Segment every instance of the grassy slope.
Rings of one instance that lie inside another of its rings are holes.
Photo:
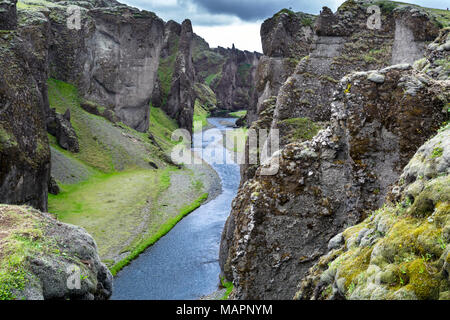
[[[208,127],[208,123],[207,119],[210,115],[208,111],[206,110],[200,105],[199,100],[196,100],[195,103],[194,112],[194,116],[193,120],[194,122],[193,131],[196,132],[201,131],[206,128]]]
[[[68,107],[71,112],[71,122],[77,133],[80,145],[80,154],[73,154],[62,149],[58,146],[54,137],[50,137],[53,153],[73,164],[78,164],[89,173],[74,184],[61,184],[62,191],[58,196],[49,195],[49,211],[57,214],[61,221],[84,227],[97,241],[101,258],[116,272],[171,229],[180,219],[200,205],[207,197],[203,188],[192,187],[199,179],[192,171],[185,169],[180,170],[166,164],[162,159],[162,153],[170,151],[174,144],[170,139],[172,131],[178,127],[161,109],[151,107],[150,126],[149,131],[163,151],[152,143],[147,134],[138,132],[122,124],[115,125],[100,117],[88,113],[81,109],[77,90],[74,86],[54,79],[48,81],[50,105],[62,114]],[[168,211],[159,204],[161,195],[170,191],[171,177],[174,172],[185,177],[179,203]],[[148,164],[149,160],[157,163],[160,169],[155,171]],[[53,161],[62,161],[54,156]]]
[[[247,110],[242,110],[238,111],[229,113],[229,116],[236,118],[240,118],[246,115],[247,114]]]

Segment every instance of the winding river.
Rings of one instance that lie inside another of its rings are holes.
[[[218,197],[197,209],[177,224],[170,232],[142,254],[128,266],[123,269],[115,278],[113,300],[191,300],[200,298],[217,290],[220,270],[218,260],[220,240],[223,227],[231,209],[231,204],[237,192],[240,179],[240,173],[239,166],[231,161],[231,154],[223,146],[215,144],[222,139],[222,135],[218,133],[204,137],[200,132],[194,135],[194,141],[204,149],[213,145],[227,158],[226,164],[218,164],[208,158],[210,153],[204,154],[204,160],[210,164],[218,173],[222,182],[222,192]],[[209,118],[208,121],[219,130],[232,130],[223,123],[232,121],[232,119],[217,118]]]

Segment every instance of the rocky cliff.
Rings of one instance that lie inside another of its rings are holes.
[[[392,201],[370,215],[364,222],[348,229],[334,237],[329,244],[330,252],[311,268],[299,286],[299,291],[296,295],[296,299],[391,299],[400,300],[433,299],[450,300],[450,294],[450,189],[449,173],[450,159],[450,128],[448,124],[440,133],[421,147],[406,167],[393,191]]]
[[[0,99],[0,159],[1,164],[0,175],[0,203],[27,204],[43,210],[47,210],[47,187],[50,171],[50,153],[46,130],[46,112],[48,105],[47,90],[46,86],[47,70],[46,66],[48,42],[41,35],[47,34],[49,24],[45,23],[35,24],[16,30],[2,30],[0,38]],[[10,21],[8,25],[12,27],[16,25],[18,20]]]
[[[380,207],[405,166],[417,150],[448,118],[449,85],[442,75],[436,77],[435,72],[444,73],[429,60],[421,62],[426,74],[410,66],[419,56],[437,54],[425,52],[426,42],[435,39],[439,32],[438,23],[427,11],[416,7],[382,5],[382,28],[373,30],[367,28],[368,6],[365,2],[346,1],[335,14],[325,7],[317,18],[297,14],[284,10],[265,22],[261,30],[266,54],[274,55],[262,58],[258,69],[266,71],[256,75],[261,81],[260,100],[254,114],[258,116],[251,127],[280,129],[282,150],[272,156],[280,159],[279,172],[271,177],[261,174],[262,166],[243,167],[243,180],[222,237],[220,263],[225,276],[235,284],[233,297],[239,299],[291,299],[297,290],[297,284],[313,264],[328,251],[328,241],[349,226],[356,224],[370,212]],[[292,39],[305,39],[277,49],[281,33]],[[409,34],[414,43],[414,50],[401,44],[400,34]],[[282,66],[290,61],[296,65],[289,76]],[[433,46],[443,55],[445,40]],[[399,60],[406,63],[388,67]],[[275,75],[285,74],[275,82]],[[281,82],[286,79],[279,87],[272,84]]]
[[[164,39],[163,46],[160,58],[160,63],[158,73],[158,80],[155,85],[155,94],[153,95],[152,102],[155,107],[161,107],[170,116],[177,121],[181,128],[192,130],[192,126],[194,110],[195,96],[194,90],[195,74],[192,55],[193,37],[194,36],[190,20],[185,20],[181,25],[173,21],[166,22],[164,32]]]
[[[262,54],[256,52],[242,51],[234,47],[230,48],[224,48],[220,47],[211,49],[206,41],[198,36],[194,36],[194,64],[196,72],[196,82],[209,86],[215,94],[217,100],[216,111],[227,110],[227,111],[246,110],[252,108],[256,104],[255,85],[256,67]]]

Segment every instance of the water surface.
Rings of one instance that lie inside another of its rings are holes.
[[[220,269],[218,259],[221,234],[226,220],[229,215],[232,201],[236,195],[240,179],[240,173],[239,166],[230,161],[232,155],[224,148],[216,143],[222,139],[221,134],[214,133],[205,135],[199,133],[194,135],[195,145],[208,150],[214,145],[216,154],[210,152],[204,153],[204,158],[218,173],[222,181],[223,192],[215,199],[197,209],[181,221],[165,236],[160,239],[156,244],[149,248],[128,266],[118,273],[114,282],[113,300],[168,300],[175,299],[184,300],[197,299],[216,290],[219,280]],[[209,122],[221,130],[232,130],[225,125],[235,119],[209,118]],[[216,164],[211,158],[216,158],[217,154],[222,154],[228,161],[224,164]]]

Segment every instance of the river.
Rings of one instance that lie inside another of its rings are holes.
[[[216,147],[216,143],[222,139],[221,134],[208,134],[206,138],[200,133],[195,133],[194,140],[205,149],[214,145],[218,152],[223,154],[228,160],[225,164],[218,164],[210,158],[210,153],[204,154],[203,158],[217,171],[222,182],[222,193],[217,197],[199,208],[178,223],[169,233],[148,249],[129,265],[119,272],[114,281],[114,292],[111,300],[194,300],[217,290],[220,270],[218,260],[221,235],[225,222],[230,213],[232,201],[237,193],[240,180],[240,173],[239,166],[231,161],[231,153],[221,145]],[[220,130],[232,130],[223,123],[235,120],[222,118],[208,118],[209,123]]]

